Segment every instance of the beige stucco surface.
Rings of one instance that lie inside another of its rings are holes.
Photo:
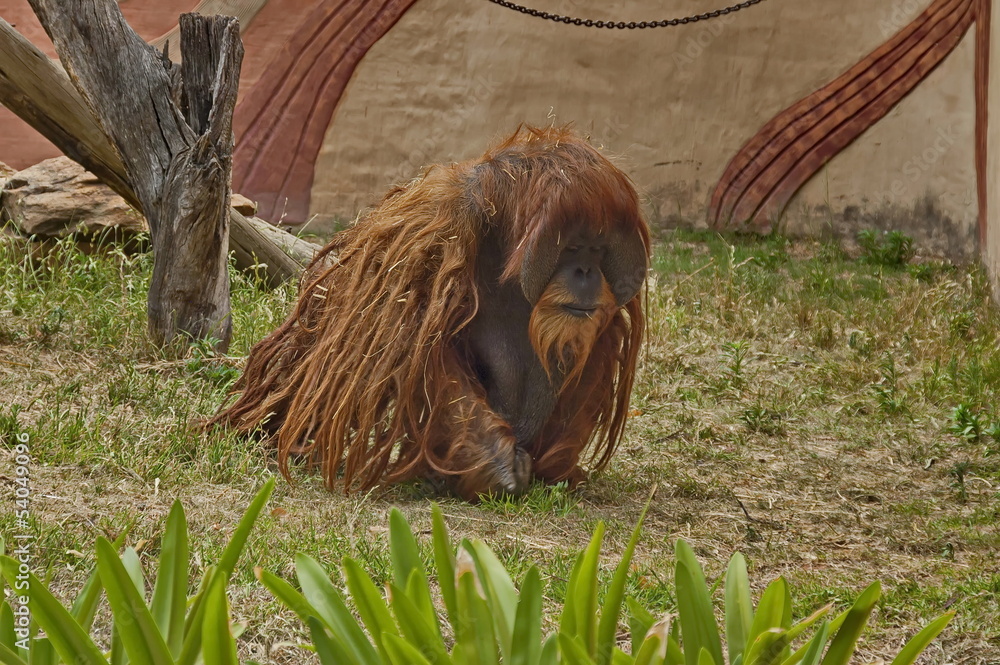
[[[490,139],[511,131],[518,123],[571,122],[621,160],[647,199],[653,221],[703,221],[709,195],[729,159],[769,118],[837,76],[904,26],[929,4],[929,0],[872,3],[868,0],[773,0],[723,19],[675,28],[640,31],[602,30],[563,25],[527,17],[480,0],[419,0],[397,25],[371,49],[358,68],[332,122],[317,163],[312,202],[316,228],[324,228],[335,218],[349,218],[379,197],[391,183],[415,175],[424,164],[475,157]],[[854,205],[874,206],[882,201],[909,208],[928,191],[939,192],[949,214],[963,226],[976,215],[964,203],[964,190],[974,186],[971,121],[973,111],[971,50],[966,43],[917,95],[830,165],[824,177],[809,184],[793,208],[810,214],[826,200],[827,178],[838,209]],[[531,0],[531,7],[597,19],[640,20],[677,16],[709,9],[704,0],[669,0],[652,4],[623,0]],[[900,191],[891,188],[909,159],[922,152],[938,127],[954,127],[955,139],[949,150]]]
[[[811,179],[791,202],[785,218],[787,232],[794,234],[827,234],[832,228],[841,236],[852,236],[862,228],[902,229],[919,241],[922,252],[968,261],[976,260],[978,248],[978,211],[975,162],[975,29],[969,31],[958,48],[885,118],[864,133]]]
[[[987,192],[987,225],[983,261],[991,277],[995,300],[1000,304],[1000,31],[1000,2],[993,2],[992,7],[992,16],[993,36],[991,42],[989,100],[990,128],[988,135]]]

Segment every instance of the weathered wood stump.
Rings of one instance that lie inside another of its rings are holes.
[[[178,337],[218,340],[217,347],[226,349],[231,336],[231,324],[227,264],[230,185],[233,143],[232,113],[235,106],[243,48],[236,19],[185,14],[180,19],[182,63],[179,67],[147,45],[128,25],[114,0],[29,0],[74,83],[118,151],[150,228],[154,252],[154,266],[147,304],[149,334],[155,343],[166,344]]]
[[[138,210],[141,206],[130,179],[114,147],[62,67],[52,60],[0,18],[0,101],[56,145],[62,151],[98,177]],[[261,275],[269,285],[275,286],[289,279],[295,279],[317,250],[317,246],[279,229],[261,220],[247,218],[232,209],[230,216],[229,248],[237,268]]]

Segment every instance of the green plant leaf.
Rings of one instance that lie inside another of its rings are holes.
[[[597,631],[597,646],[596,653],[598,665],[608,665],[615,647],[619,621],[631,564],[637,544],[639,540],[644,519],[649,506],[649,501],[647,501],[615,572],[602,605],[602,609]]]
[[[204,599],[217,571],[214,566],[208,566],[199,584],[198,589],[189,604],[184,627],[184,640],[180,655],[177,661],[178,665],[194,665],[199,661],[201,649],[202,627],[204,612]]]
[[[307,625],[309,616],[319,617],[318,611],[307,601],[304,595],[283,579],[266,570],[262,570],[257,576],[260,581],[275,597],[296,614],[303,623]]]
[[[111,608],[114,621],[130,661],[147,665],[173,665],[174,661],[145,603],[136,586],[136,581],[131,575],[112,545],[103,536],[97,539],[97,563],[99,575]]]
[[[666,657],[664,661],[664,665],[684,665],[685,657],[675,637],[669,636],[667,643]]]
[[[611,665],[634,665],[634,661],[632,657],[624,652],[619,648],[616,647],[613,651],[611,662]]]
[[[92,627],[103,589],[102,588],[96,566],[85,583],[81,591],[77,596],[70,610],[71,614],[87,633]],[[112,543],[116,552],[121,548],[135,524],[134,519],[118,536]]]
[[[754,643],[762,633],[775,628],[779,629],[786,628],[782,624],[786,613],[785,604],[788,593],[787,584],[783,577],[779,577],[771,582],[766,588],[759,601],[756,609],[748,636],[747,646]],[[749,665],[749,658],[745,657],[743,661]]]
[[[793,665],[797,663],[800,665],[817,665],[822,655],[830,634],[832,624],[823,620],[816,634],[798,651],[783,662],[782,665]]]
[[[236,642],[230,627],[230,620],[225,582],[220,575],[213,583],[205,599],[204,621],[202,627],[203,632],[202,651],[204,662],[214,665],[239,665],[236,650]]]
[[[394,508],[389,513],[390,556],[392,563],[394,584],[401,589],[406,589],[412,593],[411,599],[422,613],[433,617],[435,628],[440,634],[436,613],[430,593],[426,574],[418,545],[408,522],[398,509]],[[418,574],[418,580],[412,589],[408,586],[414,571]]]
[[[595,665],[595,661],[589,655],[582,636],[578,635],[571,637],[564,634],[559,634],[559,645],[563,661],[568,665]]]
[[[320,660],[322,665],[360,665],[359,662],[343,643],[329,634],[319,618],[311,615],[306,621],[315,650]]]
[[[933,639],[938,636],[954,617],[954,612],[950,612],[936,619],[910,639],[892,662],[891,665],[912,665]]]
[[[448,618],[453,630],[457,619],[456,615],[457,609],[456,598],[457,588],[455,574],[456,563],[453,548],[440,506],[435,503],[432,507],[432,536],[436,570],[441,593],[446,609]]]
[[[36,637],[30,646],[29,665],[58,665],[61,661],[49,638],[40,638]]]
[[[184,642],[180,656],[177,660],[178,665],[194,665],[201,650],[201,632],[200,627],[203,621],[203,601],[215,575],[221,575],[227,586],[255,523],[273,491],[276,479],[270,478],[257,492],[233,533],[217,564],[207,570],[201,584],[190,604],[184,627]]]
[[[725,665],[721,663],[716,663],[706,648],[702,647],[699,652],[698,659],[698,665]]]
[[[297,576],[305,598],[317,612],[318,616],[344,645],[360,665],[376,665],[381,662],[376,650],[369,641],[354,616],[346,606],[340,593],[333,585],[327,572],[313,558],[299,553],[295,558]]]
[[[127,665],[129,661],[128,656],[123,646],[119,631],[112,621],[111,634],[111,642],[110,661],[111,665]]]
[[[802,646],[795,652],[789,656],[783,661],[782,665],[793,665],[803,659],[811,643],[810,641]],[[827,624],[823,622],[829,635],[837,631],[847,617],[849,611],[844,611]],[[825,647],[829,638],[825,638],[822,646]]]
[[[179,656],[183,645],[185,612],[186,608],[189,558],[188,530],[185,514],[180,500],[174,502],[168,515],[163,537],[158,569],[150,604],[151,613],[174,658]]]
[[[391,562],[393,571],[393,581],[398,588],[405,588],[413,570],[423,572],[423,563],[419,553],[419,548],[407,520],[397,508],[392,508],[389,517]]]
[[[638,654],[648,632],[655,622],[655,617],[644,607],[630,597],[625,600],[629,611],[629,622],[632,654]]]
[[[459,621],[456,630],[456,642],[452,660],[458,665],[497,665],[499,656],[494,630],[494,622],[485,600],[480,596],[476,586],[475,575],[469,572],[459,576],[457,595]]]
[[[17,641],[17,636],[15,630],[13,610],[7,601],[0,601],[0,645],[4,646],[10,649],[14,649]],[[0,576],[0,580],[3,580],[2,576]]]
[[[657,635],[650,635],[643,640],[638,649],[633,652],[635,655],[634,665],[650,665],[662,663],[666,650],[662,646],[663,641],[661,636]]]
[[[691,547],[683,539],[676,542],[676,570],[675,579],[678,614],[681,632],[683,639],[686,665],[697,665],[701,648],[705,648],[716,663],[723,663],[721,642],[714,614],[712,603],[701,567]]]
[[[566,605],[567,611],[571,606],[575,616],[575,633],[567,634],[571,637],[580,637],[589,657],[596,657],[598,620],[597,616],[598,596],[598,571],[601,547],[605,530],[604,522],[599,522],[590,542],[579,562],[580,568],[574,584],[567,592]]]
[[[125,547],[120,556],[123,565],[137,591],[145,603],[145,583],[141,563],[135,550],[131,547]],[[116,621],[112,619],[112,636],[111,665],[127,665],[130,661],[129,656],[123,645],[120,633],[116,626]],[[114,546],[115,551],[119,551],[120,547]]]
[[[409,595],[393,584],[390,584],[390,605],[396,617],[401,632],[408,642],[414,646],[436,665],[449,665],[451,661],[436,625],[432,610],[431,616],[419,608]],[[420,572],[415,570],[411,572],[411,581],[420,579]]]
[[[794,640],[816,623],[827,616],[834,605],[828,604],[807,617],[794,624],[791,628],[786,631],[788,641]]]
[[[28,665],[25,661],[20,658],[19,655],[12,650],[13,646],[9,647],[4,644],[0,644],[0,662],[4,665]]]
[[[749,665],[775,665],[779,663],[790,665],[794,661],[790,661],[790,644],[813,625],[825,617],[832,608],[832,604],[821,608],[809,616],[801,620],[787,630],[772,628],[762,633],[751,647],[746,650],[741,661]],[[805,653],[803,649],[796,653]],[[787,607],[791,602],[786,602]]]
[[[744,651],[742,662],[748,665],[771,665],[782,660],[782,652],[787,644],[786,631],[778,627],[769,627],[758,634],[751,645]]]
[[[668,654],[670,636],[674,615],[666,614],[663,618],[651,624],[640,643],[634,649],[637,663],[663,663]],[[683,654],[681,654],[681,662],[683,662]]]
[[[103,589],[100,583],[99,576],[95,568],[85,583],[81,591],[77,596],[70,610],[71,614],[85,631],[89,631],[93,624]],[[113,545],[117,548],[121,545],[116,541]]]
[[[383,656],[388,657],[385,646],[384,639],[386,635],[398,635],[399,631],[386,602],[378,588],[357,562],[349,557],[344,557],[342,567],[344,576],[354,604],[367,629]]]
[[[432,665],[431,661],[427,660],[422,653],[408,642],[396,634],[387,634],[384,638],[385,645],[388,658],[392,665]]]
[[[577,622],[576,603],[574,591],[577,585],[583,563],[585,553],[581,551],[577,556],[572,567],[566,589],[566,597],[561,615],[560,614],[559,633],[571,636],[576,635],[578,631]]]
[[[138,593],[145,604],[145,580],[142,568],[141,562],[137,553],[133,547],[125,547],[120,556],[121,562]],[[112,548],[116,551],[119,550],[112,545]]]
[[[486,601],[492,615],[504,662],[511,658],[512,637],[518,602],[518,593],[506,569],[491,550],[481,541],[467,541],[462,544],[475,564],[476,573],[486,597]]]
[[[731,558],[725,579],[725,611],[726,639],[730,663],[735,663],[737,658],[742,655],[747,645],[754,617],[754,613],[745,558],[739,553],[735,553]]]
[[[879,582],[875,582],[863,592],[848,611],[842,625],[835,635],[823,660],[823,665],[847,665],[856,648],[858,640],[866,625],[872,611],[880,596],[881,587]]]
[[[81,665],[108,665],[101,652],[80,625],[54,597],[34,574],[29,573],[27,581],[33,619],[45,632],[52,647],[63,661]],[[0,560],[0,567],[5,578],[12,588],[17,588],[18,563],[9,557],[3,556]],[[32,650],[38,648],[39,642],[36,641]]]
[[[543,643],[539,660],[539,665],[558,665],[559,653],[558,633],[550,633]]]
[[[513,641],[513,648],[509,659],[503,661],[512,665],[537,665],[541,655],[542,585],[537,567],[531,565],[522,582],[520,592],[520,598],[517,608],[512,637]]]
[[[217,570],[222,573],[227,585],[234,571],[240,557],[259,516],[274,490],[276,480],[272,477],[258,490],[233,533],[216,566]]]
[[[768,665],[789,664],[796,661],[790,661],[790,643],[817,622],[825,617],[833,606],[827,605],[804,619],[798,622],[791,628],[787,630],[776,628],[769,629],[760,635],[752,647],[745,652],[745,658],[740,660],[748,665]]]

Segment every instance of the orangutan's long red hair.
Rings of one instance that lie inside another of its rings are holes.
[[[460,476],[482,462],[467,442],[489,435],[509,436],[510,427],[490,409],[472,365],[464,333],[481,305],[476,269],[481,244],[489,229],[498,230],[505,253],[504,280],[521,280],[527,297],[538,299],[530,324],[532,344],[549,371],[565,377],[553,416],[529,446],[535,475],[549,481],[577,478],[580,455],[590,442],[593,467],[606,465],[622,435],[644,324],[639,288],[645,275],[649,238],[629,179],[590,145],[565,129],[522,129],[475,161],[428,168],[422,176],[393,190],[354,226],[338,234],[316,257],[303,275],[298,300],[288,320],[252,349],[237,388],[241,392],[235,403],[214,418],[248,433],[259,428],[276,442],[280,467],[286,473],[291,456],[302,456],[318,467],[331,487],[340,477],[347,492],[434,472]],[[642,256],[627,257],[604,289],[603,305],[585,325],[570,326],[558,292],[532,273],[544,273],[553,259],[545,246],[582,220],[599,220],[605,231],[634,237]]]

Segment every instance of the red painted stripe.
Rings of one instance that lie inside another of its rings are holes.
[[[989,114],[989,83],[991,48],[990,44],[992,0],[979,0],[977,8],[976,58],[975,73],[976,105],[976,160],[979,238],[981,248],[986,248],[988,215],[988,142]]]
[[[809,114],[815,108],[834,107],[840,102],[835,95],[846,90],[849,94],[871,83],[872,67],[873,63],[880,62],[908,40],[933,17],[929,8],[893,38],[831,83],[801,100],[778,115],[764,126],[734,157],[727,166],[713,195],[711,209],[725,215],[727,219],[731,215],[733,204],[724,205],[728,197],[736,196],[777,156],[779,140],[783,134],[794,139],[800,125],[808,120]]]
[[[341,0],[335,3],[320,2],[309,13],[286,50],[270,63],[266,72],[236,109],[235,126],[237,145],[234,159],[233,188],[258,202],[260,216],[273,221],[300,223],[308,218],[315,163],[334,112],[356,67],[369,48],[393,26],[416,0]]]
[[[727,167],[712,196],[710,207],[710,222],[717,227],[750,225],[754,230],[767,231],[797,190],[835,155],[885,115],[929,74],[957,46],[974,19],[977,0],[937,0],[903,30],[833,82],[780,113],[740,150]]]

